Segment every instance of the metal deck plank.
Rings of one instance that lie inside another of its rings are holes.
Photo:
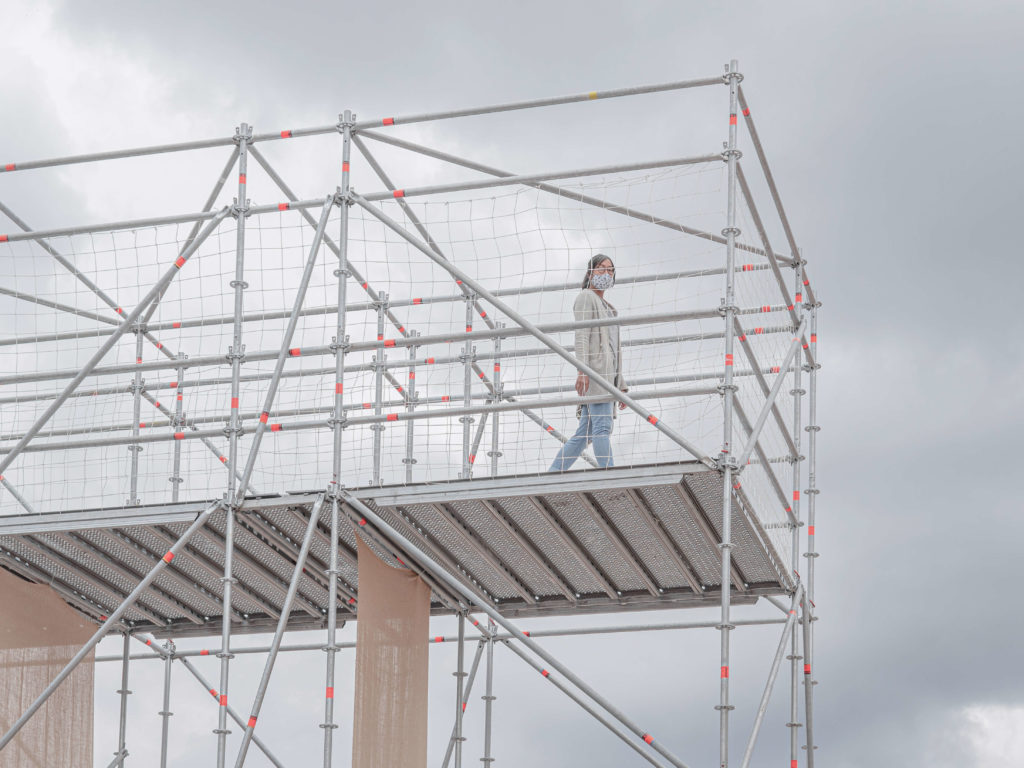
[[[654,512],[636,490],[637,489],[627,489],[626,493],[635,507],[639,516],[650,530],[664,551],[676,566],[691,588],[697,594],[703,594],[702,586],[692,566],[668,534]]]
[[[683,504],[690,512],[692,517],[702,532],[710,548],[715,554],[717,561],[721,566],[723,556],[720,546],[721,542],[710,522],[706,518],[697,501],[693,498],[689,489],[682,484],[675,484],[673,489]],[[743,591],[745,587],[745,582],[734,561],[730,560],[730,574],[733,588],[738,591]]]
[[[610,520],[591,494],[584,492],[574,494],[590,515],[593,520],[607,537],[617,551],[636,573],[651,594],[657,596],[662,592],[653,577],[643,565],[636,553]]]

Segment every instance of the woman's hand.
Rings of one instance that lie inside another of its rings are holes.
[[[589,391],[589,377],[581,372],[578,374],[575,386],[578,395],[583,396]]]

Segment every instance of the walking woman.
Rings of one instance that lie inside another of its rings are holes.
[[[614,415],[614,401],[609,393],[607,401],[579,405],[577,412],[579,425],[575,433],[560,450],[548,471],[563,471],[569,469],[588,444],[593,443],[595,459],[601,468],[613,466],[610,438]],[[604,325],[577,329],[575,333],[575,356],[620,390],[627,391],[622,372],[621,344],[618,325]],[[612,260],[602,253],[590,258],[580,294],[576,297],[573,309],[576,322],[617,317],[617,311],[605,298],[605,292],[615,284],[615,268]],[[579,396],[608,394],[596,384],[592,387],[588,376],[580,372],[576,379],[575,388]],[[625,408],[621,402],[619,408]]]

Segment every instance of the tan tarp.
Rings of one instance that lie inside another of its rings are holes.
[[[428,649],[430,590],[422,580],[409,570],[389,567],[360,539],[358,543],[358,602],[352,768],[426,768],[427,737]]]
[[[67,605],[49,586],[32,584],[0,568],[0,731],[6,732],[95,631],[96,627]],[[91,654],[59,687],[21,730],[18,735],[0,754],[0,768],[87,768],[93,764],[93,664]]]

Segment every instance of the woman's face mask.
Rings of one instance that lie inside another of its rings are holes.
[[[611,288],[614,282],[614,278],[611,273],[603,272],[595,273],[591,276],[590,285],[593,289],[600,290],[607,290]]]

